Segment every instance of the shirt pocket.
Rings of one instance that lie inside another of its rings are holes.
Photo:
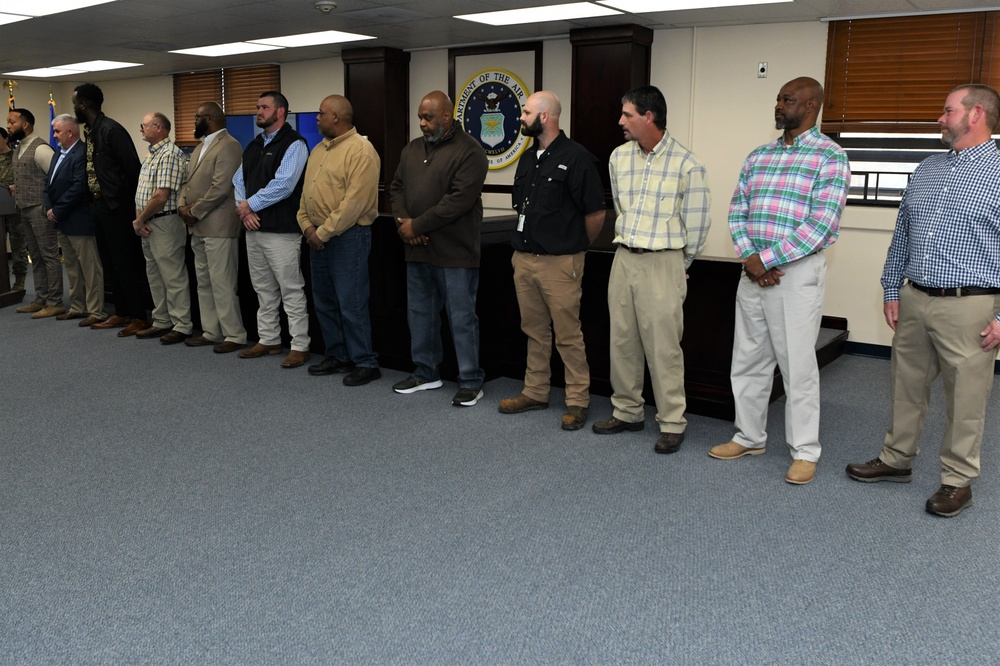
[[[567,180],[569,176],[568,171],[563,169],[556,169],[552,173],[539,177],[535,185],[533,195],[541,209],[549,212],[558,211],[561,207]]]

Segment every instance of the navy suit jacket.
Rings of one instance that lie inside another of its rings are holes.
[[[81,139],[69,151],[53,177],[52,172],[59,160],[60,152],[56,152],[52,159],[46,179],[44,194],[44,207],[46,211],[51,209],[57,221],[55,226],[62,233],[68,235],[95,235],[95,230],[92,214],[86,168],[86,145]]]

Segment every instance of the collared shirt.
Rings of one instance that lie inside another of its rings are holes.
[[[245,183],[241,164],[233,178],[235,197],[237,202],[246,200],[252,210],[257,212],[287,198],[292,194],[304,171],[308,158],[308,149],[305,143],[297,140],[288,147],[272,180],[247,200],[246,196]],[[268,145],[278,130],[269,134],[264,133],[264,146]]]
[[[511,238],[515,250],[556,255],[573,254],[586,250],[590,244],[586,231],[585,215],[605,209],[604,192],[599,173],[597,159],[579,144],[573,141],[560,131],[545,151],[528,151],[518,161],[512,192],[512,207],[519,212],[519,223]]]
[[[614,206],[617,213],[614,242],[630,247],[650,250],[683,249],[686,267],[691,264],[706,242],[710,223],[710,195],[705,168],[693,153],[677,142],[665,131],[663,137],[648,154],[643,153],[636,140],[617,147],[611,156],[609,165]]]
[[[49,180],[50,184],[69,151],[79,142],[79,138],[68,148],[61,148],[60,151],[59,157],[55,165],[50,174]]]
[[[766,269],[788,264],[830,246],[837,240],[841,213],[845,204],[850,180],[849,161],[842,148],[813,127],[795,138],[792,145],[785,145],[783,137],[754,150],[745,160],[729,210],[729,224],[735,250],[742,260],[758,253]]]
[[[177,209],[178,192],[184,180],[187,169],[187,157],[182,150],[172,143],[167,137],[161,141],[151,146],[141,169],[135,199],[136,209],[140,211],[144,209],[152,197],[155,190],[163,188],[171,190],[162,211],[172,211]]]
[[[945,288],[968,286],[1000,288],[1000,151],[994,141],[989,140],[975,147],[932,156],[924,160],[914,172],[902,199],[881,280],[886,302],[897,301],[904,277],[923,286]]]
[[[198,161],[196,164],[200,163],[201,159],[209,148],[214,140],[217,138],[224,128],[204,136],[201,138],[202,144],[202,149],[199,154]]]

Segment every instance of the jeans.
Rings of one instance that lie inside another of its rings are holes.
[[[373,350],[369,303],[370,294],[368,264],[371,245],[371,227],[355,225],[343,233],[328,240],[323,250],[310,249],[310,257],[314,305],[325,344],[325,355],[341,361],[351,361],[358,367],[378,368],[377,357]]]
[[[476,299],[479,277],[479,268],[447,268],[434,266],[423,262],[409,262],[407,266],[408,320],[411,337],[411,354],[416,368],[413,375],[421,381],[436,381],[440,379],[439,367],[443,356],[440,313],[443,305],[447,313],[458,363],[460,388],[480,388],[484,382],[485,373],[479,366],[479,322],[476,313]]]

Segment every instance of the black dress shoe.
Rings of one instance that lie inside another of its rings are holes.
[[[369,367],[358,367],[345,376],[343,380],[344,385],[349,386],[360,386],[381,378],[381,373],[378,367],[371,368]]]
[[[957,487],[943,484],[936,493],[927,500],[925,508],[927,512],[938,516],[949,517],[957,516],[962,511],[973,504],[971,487]]]
[[[308,373],[315,376],[327,375],[341,373],[348,373],[355,369],[354,363],[349,361],[342,361],[333,357],[328,357],[319,363],[311,365],[306,369]]]
[[[622,432],[626,430],[631,431],[640,431],[644,429],[645,425],[644,421],[635,422],[635,423],[626,422],[612,416],[611,418],[597,422],[592,425],[592,431],[597,434],[614,434]]]
[[[659,454],[672,454],[679,450],[684,439],[684,433],[667,433],[665,432],[660,434],[655,444],[654,451]]]

